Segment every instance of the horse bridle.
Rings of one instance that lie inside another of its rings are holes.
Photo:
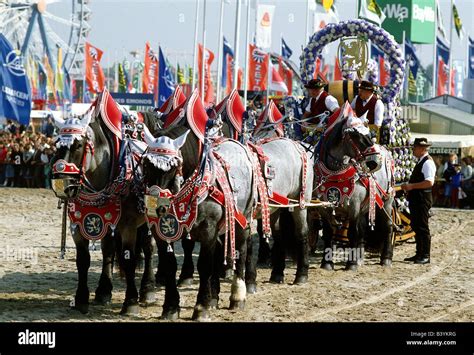
[[[85,141],[81,162],[79,167],[74,163],[69,163],[63,159],[59,159],[53,164],[52,168],[53,178],[55,174],[59,174],[68,176],[67,178],[57,179],[53,179],[53,190],[58,198],[68,198],[65,191],[61,191],[64,187],[64,180],[69,180],[73,182],[70,186],[76,186],[80,187],[84,186],[91,191],[96,192],[86,175],[86,164],[88,155],[90,154],[91,158],[95,153],[94,145],[88,133],[87,134],[87,127],[81,134],[80,138]],[[62,183],[58,183],[58,179],[62,181]]]

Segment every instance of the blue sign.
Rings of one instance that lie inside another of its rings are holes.
[[[0,34],[0,115],[8,119],[13,119],[17,121],[21,124],[28,125],[30,120],[31,104],[31,93],[27,76],[19,51],[15,51],[3,34]]]
[[[113,98],[117,103],[121,105],[138,106],[149,106],[154,107],[154,99],[153,94],[136,93],[118,93],[112,92],[111,94]]]

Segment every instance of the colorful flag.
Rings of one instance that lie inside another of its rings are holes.
[[[101,67],[100,63],[103,53],[103,51],[91,45],[90,43],[86,42],[85,45],[85,52],[86,76],[86,80],[88,88],[91,93],[96,93],[101,92],[104,88],[105,76]]]
[[[47,98],[47,76],[46,71],[43,65],[39,60],[38,63],[38,91],[38,97],[36,98],[46,100]]]
[[[21,54],[18,50],[14,50],[12,46],[2,33],[0,35],[0,61],[2,65],[0,65],[0,117],[4,117],[16,120],[21,124],[28,125],[30,120],[31,104],[32,101],[30,88],[27,75],[23,64]]]
[[[438,36],[437,41],[437,58],[436,62],[437,64],[439,63],[439,59],[442,58],[444,63],[447,64],[449,63],[450,49]],[[438,69],[435,70],[438,72]]]
[[[378,4],[376,0],[361,0],[360,5],[359,18],[365,19],[369,21],[373,22],[380,26],[382,24],[386,17]]]
[[[468,39],[469,43],[468,44],[468,64],[467,62],[468,68],[468,78],[470,79],[474,79],[474,41],[470,36]]]
[[[320,78],[326,82],[328,82],[327,77],[327,76],[329,72],[329,66],[326,64],[324,65],[322,69],[321,70],[322,63],[322,59],[319,57],[316,58],[315,70],[313,74],[313,78],[316,79]]]
[[[454,25],[458,36],[462,41],[463,35],[463,28],[461,19],[460,19],[458,11],[454,3],[453,2],[453,6],[452,10],[454,19]]]
[[[146,42],[145,53],[145,59],[144,68],[142,76],[142,93],[155,94],[157,90],[158,78],[158,59],[157,55],[150,46],[149,42]]]
[[[283,78],[278,72],[274,65],[273,65],[270,60],[270,67],[271,71],[270,84],[269,89],[275,91],[279,92],[288,93],[288,89],[285,83]]]
[[[248,87],[250,91],[265,91],[267,87],[268,61],[269,55],[253,45],[249,45],[249,67],[248,76],[249,74],[248,82],[249,86]]]
[[[334,74],[333,79],[334,81],[343,80],[342,72],[340,66],[339,60],[337,56],[335,57]]]
[[[189,85],[191,85],[192,86],[194,81],[193,68],[190,66],[188,69],[188,81]]]
[[[159,82],[158,107],[160,107],[174,91],[175,85],[174,79],[170,71],[162,51],[161,46],[159,49]]]
[[[63,83],[63,99],[71,104],[73,101],[72,86],[72,82],[70,76],[70,75],[66,68],[63,68],[64,72]]]
[[[320,30],[330,23],[338,23],[339,21],[339,16],[335,7],[336,6],[332,6],[329,11],[326,10],[323,5],[318,3],[315,8],[314,15],[314,32],[316,32]]]
[[[282,36],[281,41],[281,56],[286,59],[289,59],[291,56],[293,52],[286,43]]]
[[[178,62],[177,67],[177,82],[180,86],[181,85],[185,84],[185,81],[183,68],[180,67]]]
[[[418,71],[418,69],[420,66],[420,62],[417,56],[415,51],[416,51],[414,46],[413,45],[410,40],[406,39],[405,44],[405,59],[408,64],[409,64],[410,70],[413,74],[414,79],[416,79]]]
[[[118,92],[122,93],[126,93],[127,91],[127,81],[125,75],[124,67],[122,63],[118,63]]]
[[[273,23],[275,6],[273,5],[266,5],[258,4],[257,9],[257,18],[256,41],[256,46],[260,48],[266,49],[271,47],[272,27]]]
[[[233,60],[234,54],[233,50],[231,46],[224,36],[223,39],[223,61],[221,86],[226,88],[227,83],[228,65],[228,61],[227,57],[229,56],[231,58],[231,62]]]
[[[64,89],[63,76],[63,61],[62,48],[58,46],[57,57],[57,63],[55,75],[55,90],[58,96],[58,97],[62,97]]]
[[[287,95],[292,95],[293,81],[293,73],[291,69],[287,66],[282,57],[279,57],[279,73],[280,75],[283,79],[288,89],[288,91]]]
[[[204,74],[203,76],[202,69],[203,51],[203,47],[200,43],[198,46],[198,86],[199,94],[203,97],[205,106],[215,102],[214,88],[211,77],[210,68],[211,64],[214,59],[214,53],[206,48],[204,52]],[[202,86],[204,86],[204,92],[202,92]],[[204,79],[204,85],[202,85],[203,81]]]
[[[442,57],[438,60],[437,79],[437,96],[439,96],[447,94],[447,87],[448,79],[447,70],[447,66]]]
[[[382,56],[383,57],[379,57],[379,85],[383,87],[385,87],[389,82],[389,71],[386,66],[384,57]]]
[[[43,62],[46,73],[47,81],[47,85],[46,98],[49,103],[54,105],[58,103],[55,87],[55,74],[49,62],[47,55],[44,55]]]
[[[452,96],[456,96],[455,91],[455,82],[456,70],[454,67],[451,71],[451,76],[450,91],[450,95]]]

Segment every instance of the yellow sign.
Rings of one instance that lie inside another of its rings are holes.
[[[362,79],[365,72],[367,68],[368,60],[368,47],[367,42],[364,38],[356,37],[348,37],[341,40],[338,49],[338,57],[340,65],[342,70],[348,72],[356,72],[359,78]]]

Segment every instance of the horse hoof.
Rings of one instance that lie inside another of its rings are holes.
[[[308,276],[306,275],[298,275],[300,276],[296,276],[295,281],[294,279],[293,285],[300,285],[304,284],[308,282]]]
[[[257,287],[255,283],[248,283],[250,284],[246,284],[246,292],[249,294],[255,294],[257,291]]]
[[[75,305],[71,307],[71,309],[79,311],[82,314],[87,314],[89,310],[89,304],[75,304]]]
[[[187,278],[179,279],[177,283],[177,286],[180,287],[185,287],[193,285],[193,278],[191,277],[192,278]]]
[[[127,316],[135,316],[139,314],[139,306],[137,302],[131,303],[124,302],[124,303],[121,310],[120,315]]]
[[[227,269],[225,272],[224,280],[231,280],[233,279],[234,271],[231,269]]]
[[[159,318],[159,319],[164,320],[174,321],[179,319],[180,312],[179,308],[170,308],[166,309],[163,309],[162,314]]]
[[[391,268],[392,266],[392,260],[390,259],[383,259],[381,262],[381,266],[385,268]]]
[[[197,307],[195,307],[192,316],[192,320],[200,322],[206,322],[211,320],[209,310],[204,308],[201,306]]]
[[[282,284],[284,281],[284,276],[282,275],[274,275],[272,274],[269,281],[271,282],[269,283]]]
[[[346,271],[354,271],[354,272],[358,270],[358,265],[356,264],[347,264],[345,268]]]
[[[146,306],[154,304],[156,301],[156,297],[155,292],[151,291],[149,291],[140,294],[139,303],[144,306]]]
[[[243,301],[237,301],[231,300],[230,303],[229,309],[232,310],[243,310],[245,307],[245,300]]]
[[[325,262],[327,263],[322,263],[320,267],[322,269],[328,271],[334,271],[334,264],[330,262]]]
[[[214,298],[212,299],[211,300],[209,306],[210,309],[217,309],[218,307],[218,299]]]
[[[97,305],[103,306],[110,305],[112,296],[111,294],[96,294],[94,300],[94,304]]]

